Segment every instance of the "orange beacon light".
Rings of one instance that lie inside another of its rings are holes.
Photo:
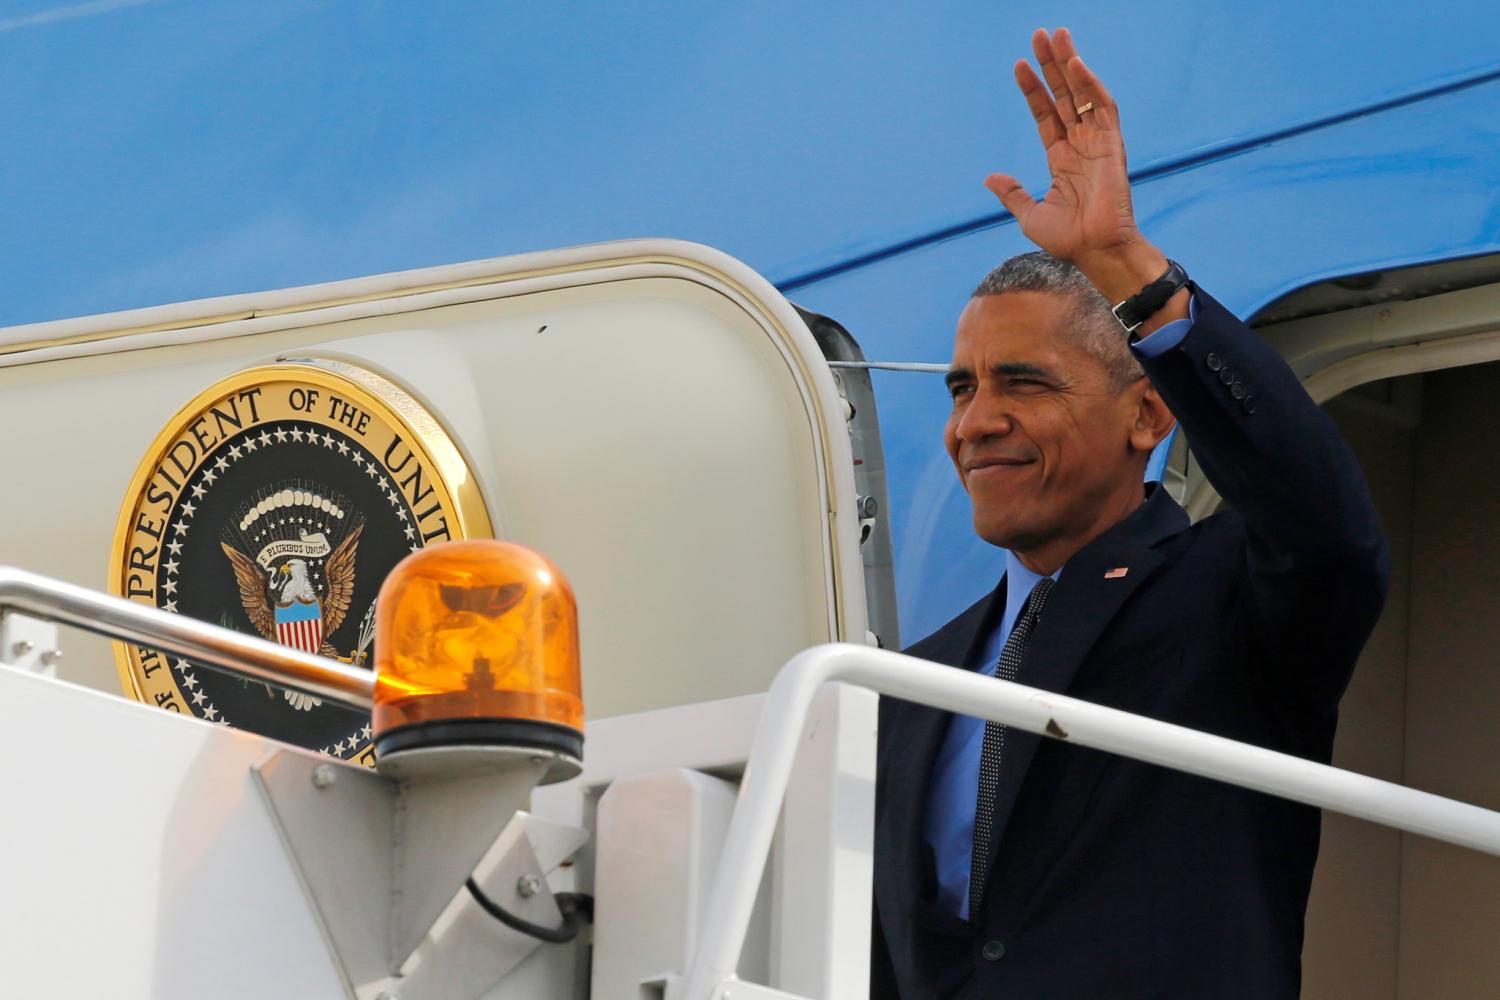
[[[410,750],[443,747],[495,747],[561,758],[551,772],[560,778],[577,772],[581,760],[583,720],[575,598],[565,577],[547,558],[523,546],[496,540],[453,541],[417,551],[397,565],[383,584],[377,602],[373,731],[377,754],[383,758]]]

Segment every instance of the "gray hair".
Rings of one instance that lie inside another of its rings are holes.
[[[1070,298],[1074,306],[1072,333],[1077,343],[1103,364],[1114,383],[1121,387],[1143,377],[1144,372],[1128,345],[1128,339],[1112,312],[1109,303],[1074,265],[1041,251],[1033,251],[1012,257],[990,271],[974,291],[973,297],[997,295],[1021,291],[1043,292]]]

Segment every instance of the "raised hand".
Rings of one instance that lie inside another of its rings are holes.
[[[1143,240],[1134,220],[1125,150],[1116,103],[1102,83],[1078,56],[1070,33],[1064,27],[1051,35],[1039,28],[1031,38],[1042,78],[1025,59],[1015,64],[1015,78],[1037,125],[1051,175],[1051,187],[1040,201],[1033,198],[1013,175],[992,173],[984,182],[1014,216],[1029,239],[1054,256],[1075,263],[1113,303],[1134,293],[1145,283],[1155,279],[1165,267],[1165,257]]]

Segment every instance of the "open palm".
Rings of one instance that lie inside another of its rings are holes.
[[[1037,124],[1051,176],[1051,187],[1041,201],[1034,199],[1012,175],[994,173],[984,182],[1017,219],[1025,236],[1055,257],[1076,262],[1085,255],[1129,244],[1138,238],[1132,209],[1126,157],[1116,105],[1099,80],[1078,57],[1067,29],[1060,29],[1052,36],[1038,29],[1032,44],[1046,84],[1024,59],[1016,64],[1016,79]]]

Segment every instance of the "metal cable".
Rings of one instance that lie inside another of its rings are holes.
[[[561,926],[554,928],[544,927],[525,920],[503,909],[483,892],[474,879],[466,880],[466,888],[474,899],[487,913],[512,930],[548,943],[561,944],[570,942],[577,937],[582,919],[591,919],[592,909],[592,898],[580,893],[559,893],[554,896],[563,920]]]
[[[866,361],[831,361],[826,362],[830,368],[869,369],[936,374],[946,374],[950,369],[950,365],[943,363]]]

